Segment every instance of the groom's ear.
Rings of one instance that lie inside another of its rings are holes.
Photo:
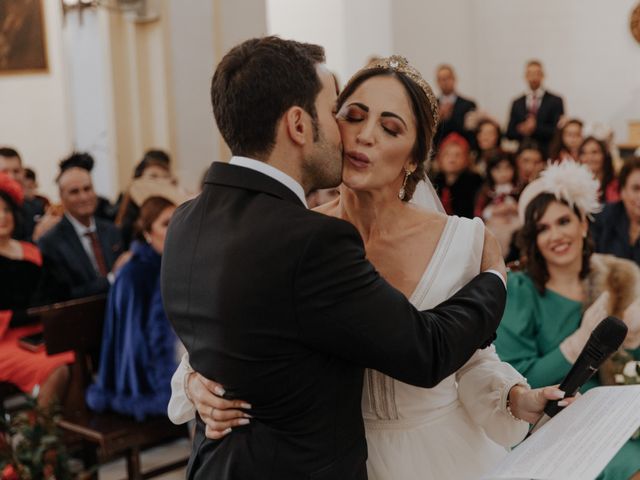
[[[287,110],[283,116],[283,121],[287,134],[292,142],[300,146],[304,146],[308,141],[308,130],[311,126],[309,123],[309,116],[301,107],[293,106]]]

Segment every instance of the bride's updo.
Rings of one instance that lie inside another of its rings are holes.
[[[436,98],[431,88],[416,69],[409,65],[404,57],[395,55],[390,57],[375,60],[354,74],[340,94],[337,101],[337,110],[341,108],[345,102],[364,81],[375,76],[389,76],[397,78],[404,87],[410,100],[416,122],[416,138],[413,148],[412,155],[416,165],[416,170],[408,177],[403,201],[408,201],[412,198],[417,184],[426,178],[426,174],[432,154],[433,140],[438,122],[438,107]]]

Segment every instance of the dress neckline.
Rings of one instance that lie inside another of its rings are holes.
[[[442,251],[447,243],[444,242],[451,237],[453,228],[454,216],[448,216],[445,225],[432,255],[422,275],[409,299],[409,300],[414,306],[420,304],[419,299],[427,294],[435,278],[435,274],[439,269],[445,256]]]

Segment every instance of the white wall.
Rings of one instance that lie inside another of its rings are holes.
[[[43,1],[48,63],[48,73],[4,75],[0,76],[0,103],[2,110],[0,117],[0,144],[14,147],[21,153],[24,165],[34,168],[38,176],[42,191],[53,199],[57,199],[57,189],[53,182],[57,169],[57,162],[68,154],[72,148],[72,133],[70,106],[68,96],[65,63],[62,53],[62,20],[61,3],[54,1]]]
[[[432,0],[421,2],[410,0],[395,0],[393,11],[393,39],[395,50],[413,60],[428,80],[433,80],[435,66],[441,62],[451,62],[458,72],[460,92],[475,98],[482,107],[506,124],[510,101],[524,90],[523,70],[526,59],[538,58],[544,63],[547,74],[546,84],[549,89],[564,96],[567,113],[589,122],[605,122],[614,128],[617,141],[627,141],[627,120],[640,118],[640,47],[631,37],[628,26],[630,13],[637,0],[619,0],[612,2],[597,0],[541,0],[534,2],[523,0],[462,0],[455,2]]]
[[[390,18],[391,0],[266,0],[268,32],[289,39],[319,44],[324,47],[327,59],[327,66],[338,75],[340,83],[344,85],[351,75],[365,63],[371,55],[389,55],[391,51],[392,34]]]
[[[113,199],[118,191],[116,157],[112,143],[112,134],[110,126],[112,96],[108,77],[107,33],[104,16],[109,14],[103,10],[90,9],[82,13],[82,18],[75,12],[69,12],[66,17],[63,31],[65,51],[67,55],[68,74],[72,123],[74,133],[73,148],[79,151],[87,151],[95,158],[95,166],[93,172],[94,187],[99,194]]]

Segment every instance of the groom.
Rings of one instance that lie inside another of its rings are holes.
[[[477,349],[490,344],[506,303],[504,282],[494,273],[482,273],[452,298],[428,312],[417,312],[403,295],[384,281],[366,259],[362,241],[353,225],[306,209],[305,192],[335,186],[341,182],[341,142],[334,114],[336,95],[334,80],[325,66],[322,47],[269,37],[249,40],[232,49],[219,63],[212,81],[211,95],[216,123],[234,155],[229,164],[213,163],[200,196],[176,210],[169,228],[163,258],[162,287],[166,312],[189,353],[193,369],[223,384],[229,398],[251,399],[251,424],[218,441],[206,439],[204,423],[198,418],[188,479],[366,479],[367,452],[360,408],[364,367],[370,367],[415,386],[432,387],[461,367]],[[492,267],[504,271],[500,253],[494,249]]]

